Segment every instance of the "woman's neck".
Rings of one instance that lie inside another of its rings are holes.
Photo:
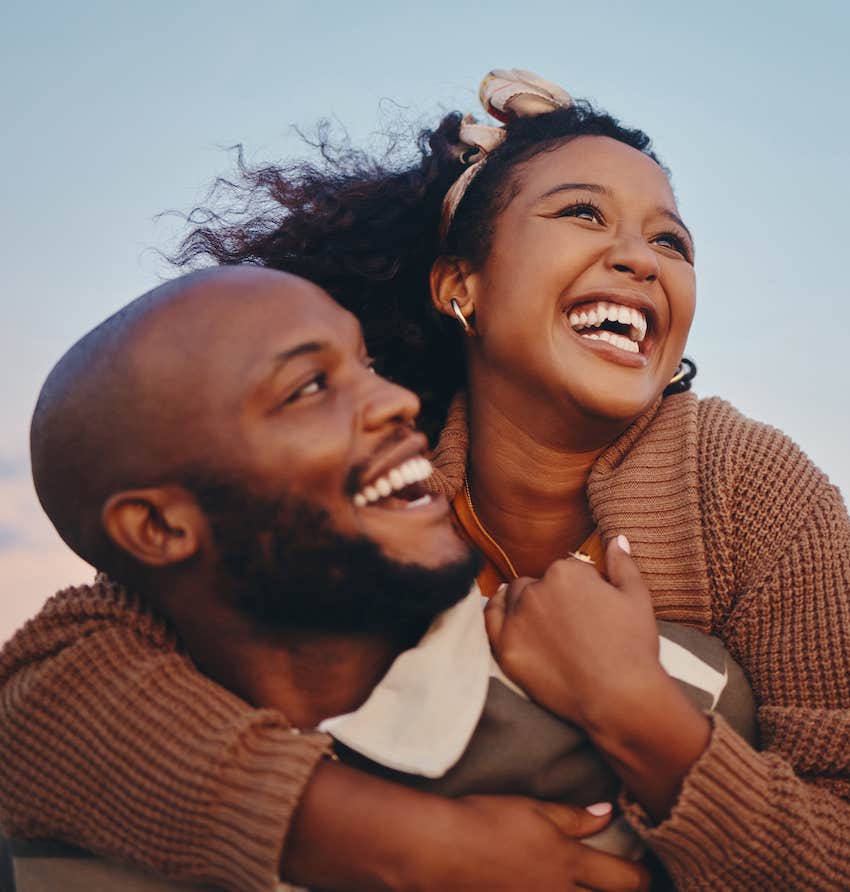
[[[513,412],[508,413],[496,403],[470,395],[468,414],[470,439],[468,477],[471,500],[479,520],[508,556],[519,575],[540,577],[552,562],[577,549],[594,529],[595,525],[586,497],[586,483],[594,461],[607,447],[617,432],[601,431],[595,441],[589,435],[588,425],[582,423],[575,425],[583,431],[583,441],[571,443],[569,437],[553,436],[547,440],[535,435],[542,427],[539,415],[534,430]]]

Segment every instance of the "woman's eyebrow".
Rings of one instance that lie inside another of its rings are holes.
[[[587,183],[562,183],[550,189],[540,196],[540,201],[560,192],[571,191],[588,191],[597,194],[608,196],[612,195],[611,190],[604,186],[599,184]]]
[[[681,218],[675,213],[664,207],[658,207],[657,213],[673,221],[683,228],[693,243],[693,235]]]

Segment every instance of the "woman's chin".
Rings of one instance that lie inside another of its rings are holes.
[[[662,390],[654,387],[629,387],[619,383],[596,381],[583,388],[576,388],[574,382],[570,389],[569,400],[586,416],[610,422],[625,427],[649,410],[656,402]]]

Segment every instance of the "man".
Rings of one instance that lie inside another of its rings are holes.
[[[581,733],[528,702],[492,663],[478,595],[470,590],[478,561],[453,532],[445,499],[429,496],[422,483],[431,474],[424,437],[413,429],[417,398],[373,374],[356,321],[318,288],[292,276],[260,270],[226,269],[186,277],[157,289],[120,311],[76,344],[53,370],[41,394],[32,425],[33,470],[37,491],[49,516],[70,546],[170,619],[194,663],[221,687],[188,708],[212,709],[223,728],[236,720],[221,701],[223,688],[303,729],[329,729],[343,757],[369,770],[447,794],[512,791],[588,805],[615,796],[618,783]],[[583,814],[538,804],[531,852],[514,832],[499,866],[490,847],[478,864],[454,863],[441,887],[418,878],[419,888],[547,888],[580,879],[592,888],[635,888],[645,877],[638,868],[551,837],[568,816],[580,836],[600,830],[611,807]],[[662,642],[662,661],[672,675],[699,685],[710,709],[729,686],[723,649],[710,639],[671,626]],[[379,784],[377,814],[419,818],[419,835],[397,844],[396,827],[380,827],[377,833],[394,857],[416,863],[417,852],[433,854],[434,827],[425,817],[433,799]],[[298,857],[298,844],[315,811],[309,788],[287,863],[293,877],[335,888],[360,882],[350,863],[376,871],[360,851],[346,859],[343,841],[318,864]],[[616,824],[587,841],[622,855],[634,847],[635,838]],[[241,750],[268,747],[269,741],[237,737],[225,770],[256,777],[256,763],[243,772]],[[129,842],[100,836],[93,845],[111,854],[152,863]],[[624,590],[640,580],[632,564],[617,548],[608,552]],[[676,653],[693,669],[688,635],[697,635],[694,650],[718,658],[717,671],[697,660],[695,673],[680,674]],[[140,745],[122,771],[143,773],[155,753]],[[58,814],[53,834],[81,842],[75,822]],[[105,799],[121,799],[121,780],[103,778]],[[207,759],[181,765],[182,771],[208,773]],[[129,824],[140,820],[130,802],[125,808]],[[151,733],[139,723],[117,733]],[[498,820],[499,805],[477,806]],[[360,808],[355,820],[375,836]],[[410,885],[382,877],[382,888]],[[269,783],[294,786],[292,779],[270,777]],[[233,887],[246,888],[245,877],[233,876]],[[337,786],[336,811],[347,805]],[[245,815],[244,800],[229,805]],[[65,682],[71,700],[79,691]],[[463,879],[471,865],[477,878]]]
[[[201,704],[167,688],[167,669],[150,673],[159,698],[174,698],[173,721],[153,729],[140,719],[109,738],[76,738],[74,712],[110,703],[75,705],[87,683],[72,655],[80,641],[63,639],[73,670],[59,675],[43,707],[52,720],[68,709],[60,740],[39,740],[8,723],[4,747],[49,747],[61,761],[64,795],[43,803],[40,832],[182,877],[204,879],[232,889],[269,889],[270,875],[255,850],[279,852],[287,836],[285,870],[289,879],[325,888],[519,889],[542,888],[640,888],[644,871],[575,841],[604,827],[608,815],[521,799],[445,801],[317,760],[328,748],[321,734],[285,734],[360,706],[400,651],[416,641],[435,615],[467,594],[476,563],[452,531],[446,501],[424,495],[425,439],[413,428],[418,399],[373,373],[356,321],[319,289],[290,275],[235,267],[195,274],[164,285],[120,311],[76,344],[49,375],[32,426],[33,474],[44,507],[68,545],[170,619],[191,659],[212,681]],[[227,766],[224,776],[210,776],[206,762],[174,764],[173,783],[186,789],[181,813],[158,809],[158,797],[143,780],[147,764],[166,759],[173,722],[196,729],[205,757]],[[125,671],[112,649],[116,628],[100,637],[93,628],[98,610],[122,624],[128,596],[102,588],[88,614],[87,677]],[[16,827],[14,802],[27,793],[17,776],[3,788],[3,822],[9,831],[32,835],[33,827]],[[20,672],[27,658],[26,629],[0,657],[0,676]],[[216,847],[221,827],[233,825],[243,842],[222,849],[214,872],[194,853]],[[162,641],[170,634],[152,612],[139,624],[137,612],[126,637]],[[84,810],[101,812],[100,827],[83,833],[63,803],[76,800]],[[96,755],[127,740],[129,759],[116,774],[114,760]],[[48,616],[82,610],[72,594],[47,606]],[[185,841],[181,850],[156,848],[171,833]],[[300,803],[294,827],[286,834],[293,801]],[[183,657],[164,647],[161,664]],[[29,717],[43,704],[30,696]],[[62,620],[55,634],[71,636]]]

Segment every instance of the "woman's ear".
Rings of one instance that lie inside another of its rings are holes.
[[[451,317],[456,317],[457,313],[452,306],[453,299],[463,316],[468,319],[475,312],[474,299],[470,285],[471,269],[467,262],[448,256],[440,256],[433,263],[430,274],[430,286],[432,301],[438,312]]]
[[[102,508],[101,517],[105,532],[114,544],[143,564],[158,567],[179,563],[195,555],[198,551],[208,525],[204,514],[192,495],[182,487],[173,485],[153,488],[120,491],[109,497]]]

